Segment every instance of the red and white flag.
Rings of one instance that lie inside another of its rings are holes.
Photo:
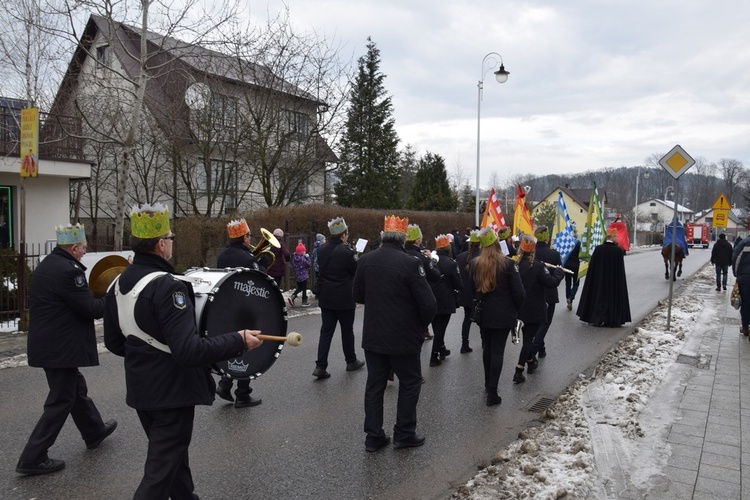
[[[480,227],[483,228],[489,226],[490,224],[496,233],[501,227],[507,226],[499,203],[494,188],[492,188],[490,194]]]

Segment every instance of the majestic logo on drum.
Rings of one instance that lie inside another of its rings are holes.
[[[251,295],[263,298],[270,298],[270,290],[268,289],[259,287],[255,285],[254,281],[249,280],[245,283],[237,281],[234,282],[234,289],[239,291],[247,296]]]
[[[244,362],[240,359],[235,359],[228,362],[228,370],[235,372],[245,372],[250,364]]]

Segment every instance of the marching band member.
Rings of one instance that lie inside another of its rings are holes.
[[[478,230],[472,230],[469,234],[466,240],[467,250],[461,253],[457,256],[456,261],[462,281],[462,288],[460,294],[461,302],[464,312],[464,316],[462,324],[462,343],[460,353],[468,353],[473,352],[469,342],[469,336],[471,325],[471,314],[473,306],[473,290],[470,285],[469,263],[480,254],[480,248]]]
[[[85,228],[79,224],[56,227],[57,246],[37,267],[30,287],[28,349],[28,366],[44,368],[49,390],[42,416],[36,425],[22,453],[15,471],[25,475],[37,475],[55,472],[65,467],[65,462],[48,456],[48,449],[53,445],[69,415],[73,416],[73,421],[89,449],[96,447],[118,427],[115,420],[103,422],[98,410],[88,394],[85,379],[78,367],[99,365],[94,324],[93,320],[103,317],[103,300],[94,298],[85,276],[85,268],[80,262],[87,249]]]
[[[246,220],[243,218],[238,220],[232,220],[227,225],[229,242],[225,248],[217,257],[217,268],[235,268],[239,267],[259,270],[258,260],[251,250],[251,241],[252,235]],[[216,394],[223,399],[234,403],[235,408],[242,408],[256,406],[262,403],[262,399],[251,396],[252,390],[249,379],[238,379],[234,399],[231,393],[233,379],[223,374],[218,384]]]
[[[175,237],[171,230],[168,210],[160,204],[134,207],[131,213],[131,246],[135,254],[134,259],[113,284],[105,297],[104,330],[105,345],[111,352],[124,358],[128,406],[135,408],[148,440],[148,448],[143,478],[134,495],[134,499],[155,500],[173,498],[195,498],[193,481],[188,456],[196,405],[211,405],[214,398],[214,383],[208,367],[212,363],[236,357],[261,345],[262,341],[255,337],[262,332],[251,330],[242,330],[212,337],[201,337],[197,330],[192,287],[174,276],[175,270],[170,263]]]
[[[389,373],[393,370],[399,382],[396,422],[393,428],[394,448],[420,447],[425,441],[425,437],[417,433],[417,408],[422,382],[420,354],[426,327],[433,319],[436,309],[436,300],[425,278],[425,272],[420,262],[404,252],[408,219],[390,216],[385,218],[381,247],[362,256],[359,261],[353,286],[354,300],[365,305],[362,346],[365,352],[368,373],[364,399],[365,415],[364,429],[366,433],[365,448],[367,452],[375,452],[391,443],[383,428],[383,404]]]
[[[439,281],[430,284],[437,301],[437,311],[432,323],[434,339],[429,363],[430,367],[439,366],[446,357],[452,352],[445,347],[445,335],[451,316],[456,310],[456,291],[461,290],[462,286],[460,274],[456,263],[451,257],[451,241],[447,235],[442,234],[436,237],[436,253],[439,259],[436,267],[442,276]]]
[[[337,321],[340,326],[347,371],[355,371],[364,367],[364,362],[356,358],[354,331],[353,327],[356,305],[352,295],[352,284],[357,266],[357,255],[347,244],[349,231],[345,220],[340,216],[328,222],[328,227],[331,234],[330,240],[318,249],[318,258],[320,270],[320,295],[318,299],[322,320],[317,354],[316,367],[312,375],[318,379],[326,379],[331,376],[327,370],[330,347]]]
[[[426,278],[429,283],[437,283],[441,277],[441,273],[431,258],[423,252],[421,247],[423,240],[423,236],[419,225],[415,224],[409,224],[407,231],[405,249],[406,252],[418,258],[422,264],[426,274]],[[429,328],[425,328],[425,337],[428,341],[434,337],[429,332]],[[429,254],[429,249],[425,251]]]
[[[560,273],[560,280],[554,288],[545,288],[545,300],[547,307],[546,321],[541,323],[533,339],[534,355],[538,354],[540,358],[544,358],[546,354],[545,338],[554,316],[556,305],[559,301],[558,288],[560,282],[564,277],[564,273]],[[548,226],[540,225],[535,228],[534,235],[537,239],[535,251],[536,258],[543,262],[551,265],[562,266],[562,260],[558,251],[550,247],[549,242],[550,238]]]

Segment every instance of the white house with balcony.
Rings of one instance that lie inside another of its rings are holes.
[[[669,200],[651,199],[637,205],[637,212],[638,216],[637,225],[638,230],[662,232],[665,224],[667,224],[673,219],[675,210],[675,202]],[[689,222],[693,220],[694,212],[687,207],[677,204],[677,211],[678,219],[682,222]]]

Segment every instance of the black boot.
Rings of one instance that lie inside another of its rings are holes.
[[[516,367],[515,372],[513,379],[514,384],[519,384],[525,382],[525,378],[523,374],[523,368],[520,368]]]
[[[538,362],[536,358],[532,358],[528,360],[527,361],[527,373],[529,374],[533,374],[536,370],[538,367]]]
[[[451,354],[451,351],[445,348],[445,346],[444,346],[440,348],[439,352],[439,356],[441,360],[443,360]]]
[[[492,406],[501,404],[502,399],[497,393],[497,388],[493,389],[488,389],[486,399],[486,406]]]
[[[438,366],[442,363],[439,356],[439,352],[432,352],[431,355],[429,363],[430,368],[431,367]]]
[[[469,345],[468,343],[463,343],[460,350],[460,353],[468,353],[473,352],[473,350]]]

